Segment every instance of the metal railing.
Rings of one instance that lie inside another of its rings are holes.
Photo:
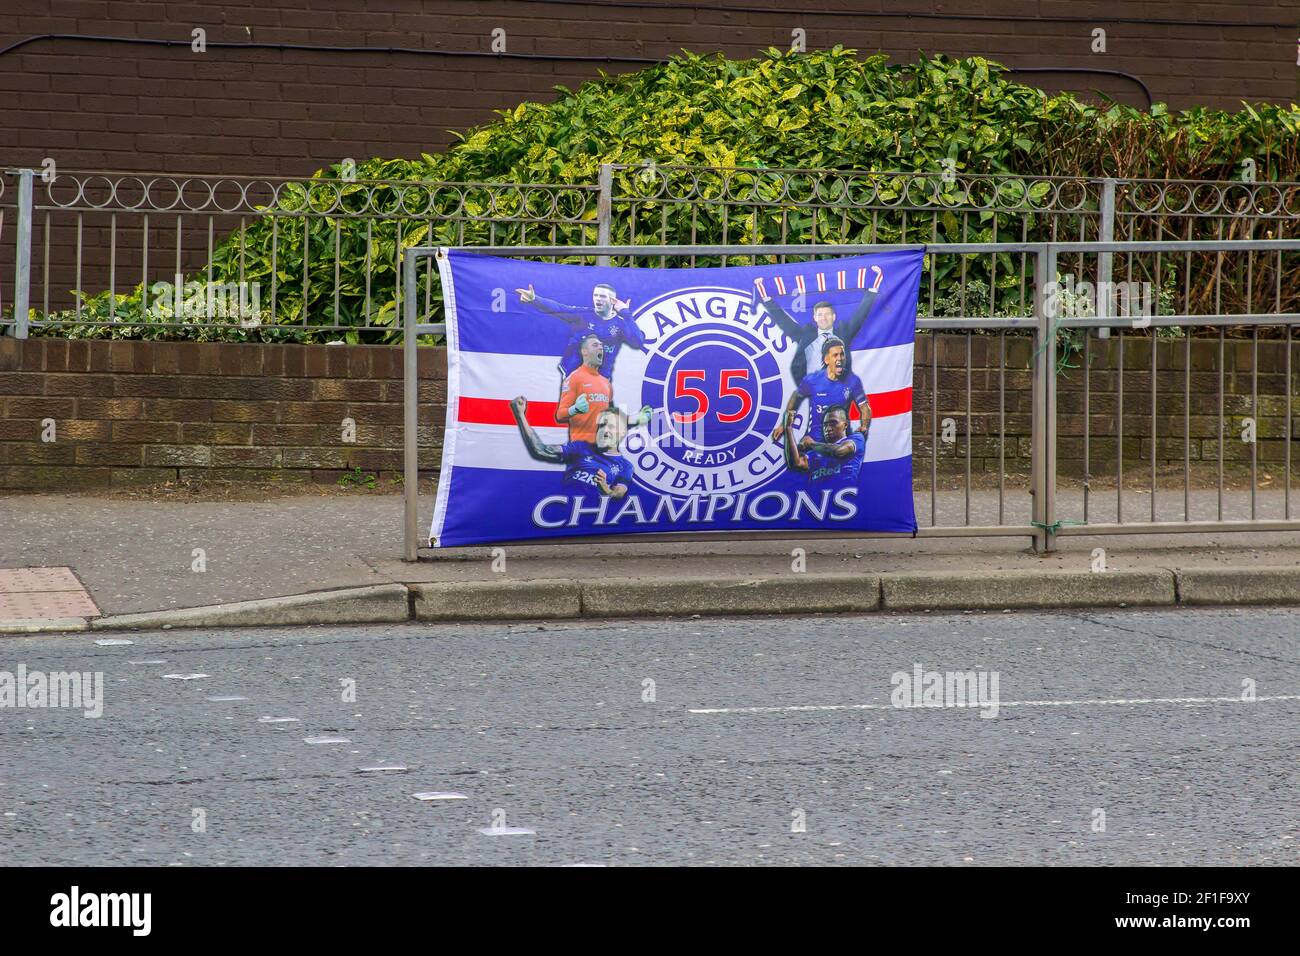
[[[1062,282],[1060,264],[1120,255],[1133,264],[1130,274],[1162,276],[1188,255],[1210,255],[1234,268],[1237,257],[1276,256],[1280,275],[1286,257],[1300,253],[1300,239],[1282,240],[928,244],[920,246],[837,244],[818,245],[610,246],[507,247],[490,250],[500,256],[606,260],[651,259],[672,263],[714,257],[752,262],[864,254],[906,248],[924,250],[932,276],[945,260],[1020,255],[1032,263],[1031,308],[1028,316],[965,315],[917,318],[917,331],[929,337],[928,388],[913,389],[926,400],[913,411],[928,435],[929,520],[917,533],[923,537],[1028,535],[1038,551],[1051,552],[1062,535],[1220,531],[1300,530],[1300,521],[1291,517],[1292,327],[1300,321],[1300,311],[1284,309],[1279,285],[1271,299],[1272,310],[1201,315],[1154,307],[1151,295],[1137,289],[1138,308],[1127,290],[1106,289],[1090,303],[1077,285]],[[1280,399],[1283,424],[1284,487],[1280,516],[1261,516],[1258,491],[1259,445],[1253,430],[1247,444],[1250,469],[1249,516],[1239,520],[1224,516],[1227,401],[1246,398],[1228,392],[1225,367],[1226,331],[1233,327],[1251,329],[1249,417],[1252,427],[1259,425],[1262,398]],[[418,525],[418,416],[416,358],[418,336],[441,331],[440,325],[422,323],[415,289],[420,273],[439,250],[425,246],[404,251],[406,306],[403,313],[404,377],[405,558],[415,561],[422,537]],[[1125,505],[1125,342],[1140,335],[1150,351],[1146,396],[1150,403],[1150,472],[1148,520],[1131,521]],[[997,436],[996,519],[980,522],[972,506],[975,423],[972,351],[977,336],[998,341],[998,359],[985,363],[997,376]],[[1195,516],[1191,462],[1193,375],[1217,374],[1217,510],[1210,520]],[[1016,437],[1008,431],[1008,339],[1029,336],[1030,409],[1028,515],[1020,497],[1009,501],[1008,442]],[[1082,437],[1081,483],[1067,490],[1060,474],[1058,391],[1071,366],[1061,347],[1080,353]],[[960,521],[940,519],[940,475],[953,469],[940,466],[940,420],[947,412],[963,418],[964,464]],[[1184,418],[1181,436],[1171,427],[1160,433],[1159,360],[1162,329],[1182,348],[1182,366],[1163,370],[1181,371],[1182,388],[1175,404]],[[1157,452],[1161,438],[1183,441],[1182,513],[1159,512]],[[1111,477],[1092,473],[1094,425],[1114,425],[1115,516],[1099,516],[1094,486]],[[1286,334],[1282,395],[1260,396],[1259,328],[1276,325]],[[1100,402],[1090,340],[1087,329],[1117,328],[1117,339],[1104,347],[1118,351],[1119,367],[1112,373],[1116,402]],[[940,335],[956,332],[965,348],[964,402],[940,388]],[[1193,329],[1217,328],[1218,363],[1207,372],[1193,372]],[[1096,261],[1085,274],[1097,275]],[[1084,332],[1071,344],[1069,333]]]
[[[403,246],[605,245],[914,244],[1062,242],[1278,238],[1300,236],[1300,183],[1185,182],[948,173],[608,165],[601,166],[594,182],[559,185],[227,177],[109,172],[14,170],[0,184],[0,326],[24,337],[31,328],[97,327],[102,333],[167,335],[169,329],[257,331],[262,338],[358,333],[366,342],[394,338],[403,295],[398,266]],[[1024,256],[1007,255],[956,261],[926,275],[921,308],[924,315],[1027,315],[1032,273]],[[1262,260],[1248,264],[1242,277],[1216,272],[1214,264],[1189,259],[1187,312],[1216,312],[1244,307],[1255,290],[1279,282],[1286,302],[1300,302],[1300,277],[1283,276]],[[1092,281],[1148,281],[1134,260],[1106,253],[1086,263]],[[417,284],[424,319],[436,320],[441,306],[436,270],[428,270]],[[211,308],[212,288],[236,298],[236,308]],[[195,304],[177,291],[192,286],[210,294]]]

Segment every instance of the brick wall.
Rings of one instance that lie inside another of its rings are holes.
[[[842,45],[912,61],[918,52],[987,56],[1014,67],[1084,67],[1128,72],[1142,77],[1157,98],[1172,105],[1238,108],[1241,99],[1289,101],[1297,96],[1296,29],[1299,19],[1293,0],[1238,0],[1230,5],[1162,0],[1135,3],[1052,0],[993,0],[974,6],[939,0],[908,0],[901,10],[889,0],[718,0],[658,7],[614,0],[562,3],[490,0],[230,0],[207,4],[176,4],[150,0],[29,0],[0,8],[0,48],[33,35],[57,33],[179,40],[184,44],[170,48],[71,40],[42,40],[0,57],[0,129],[5,129],[4,163],[37,166],[48,156],[64,168],[299,176],[344,157],[415,156],[447,146],[452,131],[491,120],[493,112],[524,100],[551,99],[555,85],[575,86],[599,73],[643,68],[618,57],[663,59],[683,49],[745,57],[769,46],[789,47],[794,28],[804,29],[809,49]],[[538,60],[454,57],[436,54],[217,49],[195,54],[188,45],[194,28],[204,27],[209,42],[260,42],[491,53],[492,30],[505,29],[508,52],[541,56]],[[1129,103],[1143,102],[1134,84],[1111,76],[1024,75],[1023,79],[1046,87],[1105,92]],[[1093,29],[1107,30],[1107,53],[1091,53]],[[613,57],[608,63],[555,59],[573,56]]]
[[[190,478],[332,482],[354,467],[387,478],[400,473],[402,461],[402,372],[400,348],[379,346],[301,346],[0,338],[0,487],[36,489],[110,487]],[[439,348],[420,351],[422,467],[437,468],[445,410],[445,352]],[[55,420],[55,442],[41,442],[43,419]],[[354,420],[356,443],[343,442],[343,419]]]
[[[402,440],[401,350],[395,347],[119,342],[0,338],[0,489],[103,488],[189,478],[334,482],[353,467],[386,479],[400,473]],[[1004,357],[997,336],[969,337],[972,470],[997,473],[1001,427],[1005,427],[1007,472],[1026,474],[1030,457],[1030,343],[1007,337]],[[1090,456],[1093,475],[1113,474],[1117,445],[1118,339],[1091,343]],[[958,334],[937,336],[939,422],[952,417],[957,441],[939,446],[941,471],[961,472],[966,462],[967,338]],[[1191,380],[1191,455],[1193,462],[1218,462],[1219,342],[1211,338],[1193,343]],[[1286,451],[1285,348],[1278,342],[1260,342],[1258,351],[1259,457],[1264,464],[1282,462]],[[1180,469],[1183,461],[1184,346],[1173,340],[1158,344],[1157,462]],[[1151,450],[1150,341],[1130,338],[1124,346],[1124,451],[1127,461],[1147,463]],[[445,351],[420,349],[420,468],[437,473],[445,415]],[[1241,418],[1251,414],[1252,354],[1250,342],[1235,341],[1224,348],[1226,460],[1248,462],[1251,448],[1240,440]],[[1082,369],[1075,367],[1058,378],[1058,456],[1061,474],[1081,474],[1085,423]],[[928,472],[931,433],[932,355],[928,336],[917,340],[914,423],[918,478]],[[343,442],[342,422],[349,417],[356,423],[356,443]],[[44,419],[54,419],[56,442],[41,442]]]

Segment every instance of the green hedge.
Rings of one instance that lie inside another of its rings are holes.
[[[955,172],[1188,179],[1239,179],[1244,159],[1254,160],[1258,180],[1295,181],[1300,163],[1300,111],[1295,106],[1247,105],[1238,112],[1197,109],[1172,113],[1157,103],[1149,112],[1115,104],[1093,105],[1070,94],[1053,95],[1010,81],[999,66],[984,60],[939,57],[891,67],[883,55],[859,59],[853,51],[839,48],[803,54],[778,52],[743,61],[687,54],[639,72],[597,79],[546,104],[526,103],[502,112],[494,123],[468,131],[446,153],[414,159],[373,159],[357,164],[356,182],[344,186],[345,205],[373,188],[381,207],[396,208],[401,198],[395,187],[373,182],[595,183],[600,163],[809,169],[940,171],[947,163]],[[272,220],[264,216],[220,243],[211,266],[215,283],[236,282],[241,275],[263,287],[259,327],[178,331],[159,328],[157,314],[143,314],[142,288],[117,296],[116,313],[141,324],[110,329],[98,324],[108,316],[107,292],[84,297],[83,324],[58,333],[79,336],[173,337],[303,341],[334,338],[288,327],[334,320],[334,222],[313,219],[304,248],[301,220],[282,219],[276,238],[278,292],[274,316],[265,302],[271,282]],[[348,341],[383,341],[397,318],[392,295],[396,245],[487,242],[487,223],[425,222],[375,221],[369,244],[372,332],[347,331]],[[340,234],[338,307],[343,325],[361,325],[366,315],[367,223],[344,218]],[[898,223],[855,208],[811,224],[806,210],[790,208],[790,232],[818,230],[819,241],[889,241],[897,237]],[[720,216],[651,204],[637,209],[676,242],[722,240]],[[939,217],[939,241],[988,241],[996,221],[987,211],[962,224],[953,215]],[[732,242],[741,228],[751,240],[779,240],[779,215],[729,224]],[[308,186],[285,190],[278,205],[281,212],[309,208],[332,188]],[[559,227],[556,241],[593,241],[591,224]],[[1001,289],[1019,281],[1008,255],[994,280]],[[626,215],[614,218],[613,241],[627,241],[630,226]],[[621,172],[620,190],[636,192],[639,171]],[[1031,238],[1045,237],[1046,217],[1030,217]],[[952,293],[954,274],[938,275],[940,298]],[[315,179],[336,178],[351,172],[337,166],[317,172]],[[306,301],[301,296],[304,256],[312,277]],[[465,212],[484,215],[486,203],[470,196]],[[944,203],[960,203],[960,189],[944,186]],[[502,212],[519,212],[524,199],[507,197]],[[760,196],[777,188],[761,176],[754,187]],[[1171,263],[1163,279],[1171,283],[1177,264]],[[534,240],[550,242],[549,229]]]

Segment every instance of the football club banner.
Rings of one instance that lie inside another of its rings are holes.
[[[908,250],[784,265],[723,268],[618,268],[539,263],[443,249],[438,253],[446,307],[449,375],[444,449],[431,536],[438,547],[557,537],[766,530],[916,532],[912,482],[912,383],[915,328],[923,252]]]

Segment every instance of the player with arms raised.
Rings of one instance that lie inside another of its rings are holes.
[[[566,465],[563,485],[617,499],[625,497],[630,489],[633,473],[632,463],[618,454],[618,447],[627,431],[627,420],[617,408],[606,408],[595,414],[593,442],[573,439],[563,445],[544,444],[526,419],[527,401],[522,395],[510,402],[513,414],[530,455],[537,460]]]
[[[873,265],[874,281],[848,320],[839,320],[834,306],[828,301],[819,301],[813,307],[813,324],[800,323],[791,316],[766,293],[763,279],[755,279],[755,286],[759,302],[770,317],[795,345],[790,367],[791,376],[797,386],[810,371],[821,368],[823,345],[831,337],[840,339],[845,345],[845,368],[852,370],[852,344],[865,322],[877,298],[883,277],[881,268]]]
[[[787,411],[783,442],[786,464],[789,469],[808,473],[810,487],[823,488],[856,487],[865,453],[866,437],[863,431],[850,433],[848,415],[843,406],[830,406],[824,413],[821,420],[822,439],[816,439],[810,434],[805,434],[796,448],[791,425],[794,411]]]
[[[626,344],[635,349],[644,350],[644,338],[628,311],[631,302],[618,299],[614,287],[607,283],[599,283],[592,290],[592,307],[565,305],[537,294],[533,286],[515,289],[521,302],[528,304],[570,326],[571,333],[559,362],[562,377],[566,378],[582,365],[581,345],[587,336],[595,335],[605,348],[599,371],[607,380],[612,377],[614,361],[621,346]]]

